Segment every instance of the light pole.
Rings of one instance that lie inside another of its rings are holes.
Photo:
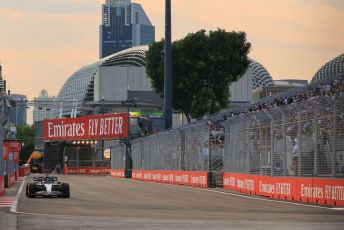
[[[15,111],[15,125],[17,126],[18,121],[17,114],[18,110],[18,106],[14,107],[16,108]]]
[[[126,150],[125,173],[125,177],[127,178],[131,178],[132,163],[131,152],[131,146],[130,139],[131,141],[130,134],[130,106],[131,106],[135,107],[136,105],[137,100],[126,100],[121,102],[122,105],[127,107],[127,111],[128,127],[127,126],[128,131],[128,135],[126,143]]]
[[[170,129],[172,126],[172,65],[171,42],[171,0],[166,0],[165,3],[165,32],[164,55],[164,109],[165,125],[165,129]]]
[[[104,139],[102,139],[101,142],[101,159],[104,160]],[[104,105],[104,100],[105,102],[104,96],[103,94],[102,99],[101,114],[105,114]]]

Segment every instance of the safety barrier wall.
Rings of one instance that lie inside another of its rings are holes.
[[[223,183],[223,187],[227,189],[238,191],[242,193],[254,195],[264,196],[269,198],[282,200],[297,201],[305,203],[311,203],[330,206],[344,206],[344,179],[324,178],[309,178],[287,177],[275,177],[258,175],[235,173],[224,173]]]
[[[15,172],[8,174],[8,178],[7,176],[8,182],[8,186],[10,187],[15,183],[16,179],[16,177]]]
[[[110,172],[111,177],[121,178],[125,178],[125,170],[123,169],[111,169]]]
[[[20,166],[19,169],[19,176],[21,177],[29,175],[31,171],[30,172],[30,167],[28,166]]]
[[[64,174],[97,174],[106,175],[110,174],[110,167],[108,168],[92,167],[74,168],[65,167],[64,170]]]
[[[154,182],[173,184],[186,185],[192,187],[196,187],[207,188],[208,186],[208,173],[206,172],[188,171],[181,171],[161,170],[133,170],[132,173],[132,179],[134,180],[138,180]]]

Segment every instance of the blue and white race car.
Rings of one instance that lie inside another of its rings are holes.
[[[58,182],[58,178],[54,176],[50,176],[46,175],[48,176],[36,177],[33,178],[34,182],[32,183],[27,183],[26,190],[26,195],[28,198],[32,198],[37,196],[46,197],[60,197],[69,198],[70,196],[70,190],[69,185],[68,183],[64,183]]]

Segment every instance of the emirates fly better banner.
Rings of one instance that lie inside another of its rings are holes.
[[[61,119],[45,120],[43,125],[44,127],[44,141],[59,140],[68,140],[91,139],[123,139],[128,137],[128,117],[127,113],[120,113],[118,114],[109,114],[92,116],[73,118],[65,118]]]

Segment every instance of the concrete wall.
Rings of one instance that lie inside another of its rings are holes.
[[[101,66],[96,74],[94,78],[95,89],[94,90],[94,100],[96,101],[101,100],[103,97],[107,100],[114,100],[116,101],[127,100],[127,92],[128,88],[135,91],[152,91],[151,85],[149,80],[146,75],[145,67],[141,67],[127,66],[129,67],[121,66]]]
[[[231,93],[230,101],[242,102],[243,101],[251,101],[252,99],[252,86],[253,88],[252,79],[252,72],[249,67],[248,69],[245,73],[238,81],[234,82],[230,85],[230,95]]]

